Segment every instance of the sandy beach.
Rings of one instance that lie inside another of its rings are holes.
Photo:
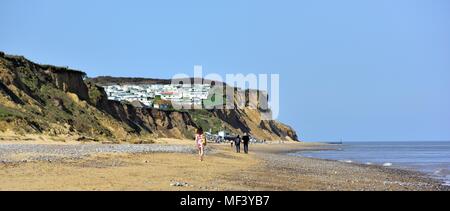
[[[153,144],[130,145],[130,144],[67,143],[43,141],[0,141],[0,190],[170,190],[180,191],[187,190],[244,190],[285,190],[289,191],[308,190],[449,190],[435,181],[419,173],[375,166],[370,166],[307,158],[288,156],[285,152],[320,148],[321,144],[310,143],[260,144],[250,145],[251,154],[235,154],[229,144],[209,144],[205,162],[199,162],[192,141],[162,139]]]

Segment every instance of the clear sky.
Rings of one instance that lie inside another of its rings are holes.
[[[36,62],[67,66],[85,71],[90,76],[108,75],[168,78],[177,73],[192,73],[194,64],[203,65],[204,73],[279,73],[281,82],[281,111],[279,120],[294,126],[302,139],[314,141],[343,139],[347,141],[434,140],[450,140],[450,1],[446,0],[276,0],[214,0],[119,1],[115,0],[0,0],[0,52],[23,55]]]

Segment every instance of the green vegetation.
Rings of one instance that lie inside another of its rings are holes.
[[[211,133],[216,133],[222,130],[223,130],[223,128],[222,121],[217,117],[213,115],[210,111],[206,110],[190,110],[187,112],[191,115],[193,120],[195,124],[203,128],[204,131],[208,131],[211,129]]]
[[[14,109],[9,108],[5,107],[2,105],[0,105],[0,120],[10,120],[14,118],[23,118],[24,116],[21,112]]]
[[[94,105],[101,100],[103,94],[102,93],[100,90],[100,88],[93,84],[88,83],[89,95],[90,100]]]
[[[89,106],[82,106],[82,104],[78,104],[71,99],[69,97],[66,93],[62,92],[56,88],[52,86],[45,85],[41,87],[41,94],[43,98],[49,99],[46,106],[45,111],[45,117],[47,121],[54,122],[66,123],[70,125],[78,131],[90,131],[90,135],[94,135],[96,133],[106,135],[111,135],[111,132],[99,124],[98,118],[96,116],[95,110],[89,109]],[[97,89],[99,95],[102,94]]]
[[[38,89],[39,83],[39,78],[34,74],[25,67],[18,67],[17,69],[19,74],[19,78],[23,84],[27,86],[31,91],[35,91]]]
[[[202,101],[204,107],[207,108],[213,108],[217,106],[221,106],[225,105],[226,100],[226,96],[223,96],[219,97],[215,95],[217,94],[213,94],[209,96],[208,95],[208,99]]]

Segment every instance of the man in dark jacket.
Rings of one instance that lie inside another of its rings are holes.
[[[244,145],[244,150],[245,154],[248,154],[248,149],[250,138],[248,134],[249,133],[245,133],[243,137],[242,136],[242,140]]]
[[[239,135],[235,138],[235,145],[237,154],[238,153],[240,153],[240,147],[241,139]]]

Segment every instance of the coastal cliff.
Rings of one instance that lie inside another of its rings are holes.
[[[258,139],[273,140],[298,140],[296,132],[288,126],[273,120],[261,120],[261,109],[239,108],[228,110],[162,110],[151,108],[136,107],[128,103],[108,100],[105,91],[98,83],[108,81],[116,82],[120,79],[110,77],[106,80],[99,81],[94,79],[84,80],[86,76],[84,72],[63,67],[37,64],[19,56],[11,56],[0,52],[0,133],[29,134],[43,134],[53,136],[67,135],[71,136],[88,137],[93,140],[105,140],[124,141],[149,139],[162,137],[179,138],[191,138],[196,127],[214,126],[216,130],[222,128],[234,133],[249,132]],[[148,81],[156,81],[168,82],[162,79],[144,79]],[[242,94],[237,93],[235,99],[243,98]]]

